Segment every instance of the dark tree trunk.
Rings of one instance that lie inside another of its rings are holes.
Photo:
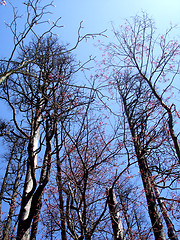
[[[135,125],[132,119],[132,114],[130,115],[126,100],[126,99],[121,92],[120,86],[117,87],[119,87],[119,91],[121,95],[123,102],[126,116],[127,116],[128,121],[131,132],[132,137],[135,150],[137,158],[141,176],[143,184],[146,197],[146,199],[148,207],[149,217],[150,217],[153,230],[155,238],[155,240],[166,240],[162,222],[161,221],[159,212],[157,206],[156,202],[156,198],[154,194],[152,183],[152,179],[151,174],[149,170],[149,168],[146,157],[145,158],[145,153],[137,135]],[[138,102],[138,99],[135,99],[136,103]]]
[[[159,206],[163,215],[164,219],[165,220],[168,231],[168,235],[169,239],[174,240],[178,240],[178,238],[173,224],[170,218],[164,202],[161,200],[159,191],[157,187],[155,186],[154,185],[154,189],[156,197],[158,201]]]

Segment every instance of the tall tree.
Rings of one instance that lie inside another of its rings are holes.
[[[60,227],[62,239],[67,239],[70,237],[74,239],[91,239],[100,236],[105,240],[106,224],[107,220],[106,219],[107,199],[105,193],[105,184],[113,181],[109,178],[114,174],[108,170],[108,166],[113,166],[117,160],[116,159],[119,154],[120,150],[115,144],[117,140],[116,135],[112,135],[111,139],[105,139],[103,127],[103,122],[94,116],[92,110],[93,101],[91,96],[89,101],[84,107],[80,108],[73,120],[75,124],[71,124],[67,132],[67,127],[63,124],[63,128],[65,132],[65,138],[60,154],[57,158],[58,164],[56,180],[57,178],[58,189],[52,187],[47,190],[48,194],[54,196],[54,202],[53,200],[48,204],[48,198],[46,199],[48,208],[56,209],[56,206],[59,206],[60,223],[58,222],[57,213],[48,211],[48,219],[52,219],[53,215],[54,227],[54,234]],[[58,190],[59,197],[56,195]],[[51,186],[55,184],[50,183]]]
[[[111,56],[111,65],[118,71],[125,69],[133,70],[134,74],[139,74],[147,84],[149,88],[149,90],[159,102],[166,113],[164,116],[167,122],[168,130],[172,140],[178,161],[180,162],[180,150],[178,138],[178,133],[175,132],[174,126],[175,118],[179,117],[176,105],[169,100],[171,94],[172,94],[173,85],[179,72],[179,66],[177,58],[179,55],[180,46],[177,40],[171,40],[171,34],[175,27],[171,26],[165,33],[158,36],[156,29],[155,24],[151,18],[149,18],[147,14],[144,13],[140,16],[136,16],[132,18],[132,21],[126,21],[119,31],[114,29],[113,30],[117,43],[109,44],[108,49],[110,50]]]
[[[165,236],[162,230],[163,226],[158,211],[156,200],[158,200],[159,207],[164,217],[168,231],[168,238],[177,239],[176,231],[174,230],[173,221],[169,218],[164,206],[158,199],[162,198],[158,194],[159,188],[163,189],[168,188],[168,195],[171,191],[176,190],[176,182],[178,178],[176,170],[171,169],[178,169],[179,157],[178,131],[176,134],[174,123],[178,116],[177,108],[170,98],[168,94],[173,87],[174,82],[179,72],[178,64],[176,58],[179,54],[179,46],[178,42],[174,40],[170,40],[170,34],[173,30],[173,26],[163,35],[158,35],[153,20],[143,13],[142,16],[135,16],[130,21],[126,20],[124,25],[121,25],[120,30],[112,29],[117,41],[106,46],[105,49],[108,55],[104,58],[105,69],[112,73],[105,77],[108,81],[110,90],[115,86],[120,96],[123,109],[131,134],[135,152],[138,162],[146,196],[149,213],[154,231],[155,239],[164,239]],[[172,184],[173,188],[169,188]],[[159,225],[155,227],[155,224]]]
[[[66,87],[73,72],[72,59],[68,54],[62,52],[66,49],[59,45],[56,38],[50,36],[38,41],[32,41],[29,46],[25,47],[19,59],[32,60],[36,54],[36,61],[30,64],[17,74],[15,78],[10,78],[3,86],[3,93],[1,98],[8,102],[13,112],[13,116],[14,124],[17,129],[28,141],[28,155],[26,175],[20,213],[19,218],[19,222],[17,235],[17,239],[29,239],[30,226],[33,219],[38,213],[40,209],[43,191],[49,179],[51,163],[51,140],[54,134],[55,123],[56,119],[54,113],[54,109],[64,108],[67,114],[71,109],[75,96],[72,91],[70,95],[68,95]],[[37,169],[37,155],[44,152],[44,159],[41,166],[39,185],[37,185],[37,177],[36,173]],[[54,102],[53,96],[55,95],[64,98],[65,93],[68,96],[66,102],[58,103],[58,101]],[[16,113],[17,109],[21,113],[19,117],[22,121],[23,125],[19,126],[18,118]],[[67,107],[63,106],[68,103]]]
[[[139,82],[138,77],[131,76],[127,73],[122,77],[122,81],[117,77],[117,84],[120,96],[121,96],[124,107],[124,109],[128,122],[132,137],[137,158],[142,180],[144,187],[148,207],[149,215],[151,220],[153,231],[154,231],[155,239],[166,239],[163,228],[163,225],[161,221],[156,202],[156,198],[153,189],[151,176],[148,164],[146,157],[146,152],[148,148],[148,144],[152,144],[152,136],[158,138],[158,136],[153,136],[151,131],[148,135],[146,131],[147,127],[147,121],[150,115],[152,110],[148,111],[145,109],[151,109],[151,99],[149,99],[147,90],[146,89],[146,85],[142,84],[141,78]]]

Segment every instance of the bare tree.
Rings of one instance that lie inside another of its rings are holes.
[[[174,125],[175,120],[178,111],[175,104],[168,100],[172,90],[174,81],[179,74],[179,63],[178,59],[180,46],[177,40],[171,40],[171,34],[175,27],[171,26],[164,34],[158,36],[155,29],[156,29],[155,24],[151,18],[149,18],[147,14],[143,13],[142,16],[136,16],[132,18],[132,21],[126,21],[124,26],[121,27],[120,31],[113,29],[114,34],[117,40],[117,44],[113,43],[108,46],[112,55],[111,61],[110,65],[119,72],[125,69],[133,70],[134,74],[139,74],[147,84],[149,88],[149,90],[159,102],[166,113],[164,116],[166,119],[168,126],[168,130],[172,140],[178,161],[180,162],[180,149],[176,131],[175,132]]]
[[[15,218],[15,213],[17,210],[17,195],[19,194],[20,190],[20,185],[21,179],[23,175],[23,156],[25,153],[25,141],[17,138],[18,137],[11,135],[13,134],[8,134],[8,137],[6,137],[6,141],[4,140],[7,146],[8,141],[10,145],[8,149],[8,153],[5,154],[4,159],[9,162],[7,162],[6,170],[3,179],[1,187],[0,198],[0,211],[2,215],[1,216],[5,215],[5,219],[1,223],[2,230],[2,234],[1,239],[8,239],[8,236],[10,236],[11,228],[11,226]],[[3,212],[4,207],[8,212],[7,216]]]
[[[29,38],[30,37],[35,39],[35,41],[39,41],[47,34],[51,34],[55,28],[62,28],[63,26],[59,24],[60,17],[50,23],[48,19],[48,15],[52,13],[50,9],[54,7],[53,0],[43,6],[41,0],[27,0],[22,3],[23,15],[23,19],[21,14],[20,14],[15,6],[10,2],[8,3],[11,5],[13,12],[13,18],[11,23],[7,25],[12,35],[13,45],[9,58],[4,59],[0,60],[1,65],[0,70],[0,84],[11,75],[15,74],[15,75],[22,71],[23,69],[36,60],[36,54],[30,59],[23,59],[19,60],[17,57],[19,50],[24,49],[24,46]],[[79,43],[86,39],[93,38],[97,36],[105,36],[104,31],[100,33],[96,33],[92,34],[88,33],[84,35],[81,35],[82,23],[81,21],[79,27],[77,31],[77,41],[71,49],[66,49],[67,52],[71,52],[78,47]],[[24,22],[24,26],[19,30],[19,21]],[[38,28],[41,29],[41,25],[47,29],[43,32],[37,30]],[[1,4],[5,4],[5,1],[1,1]]]
[[[175,218],[171,215],[173,222],[170,218],[162,202],[159,201],[161,198],[157,193],[164,189],[168,189],[168,195],[171,191],[175,192],[178,185],[178,176],[177,171],[179,164],[179,145],[178,138],[179,134],[175,129],[175,119],[179,118],[177,108],[169,96],[173,87],[173,85],[179,73],[179,64],[178,60],[179,52],[179,45],[177,41],[171,40],[170,35],[174,28],[172,25],[163,35],[159,35],[156,30],[153,20],[143,13],[141,16],[136,16],[127,21],[117,30],[112,28],[117,41],[106,46],[105,49],[108,55],[104,60],[105,68],[104,75],[107,71],[111,74],[105,75],[111,89],[115,86],[120,96],[124,111],[131,134],[135,152],[137,159],[143,184],[152,225],[154,229],[155,239],[159,237],[155,233],[159,227],[160,238],[164,239],[163,227],[157,207],[158,205],[166,224],[169,238],[177,239],[177,235],[174,226]],[[160,224],[156,228],[155,224]],[[153,220],[154,216],[158,218]],[[158,200],[157,206],[156,200]]]
[[[37,231],[38,217],[41,206],[43,191],[49,179],[51,164],[51,139],[53,138],[55,130],[55,125],[58,116],[54,112],[58,113],[58,109],[64,110],[64,114],[68,115],[68,114],[75,106],[73,103],[75,96],[72,91],[70,96],[67,91],[68,82],[75,70],[73,70],[72,58],[67,53],[63,53],[64,48],[58,45],[57,39],[52,36],[47,37],[47,38],[32,42],[25,49],[19,59],[31,60],[36,54],[36,61],[30,64],[14,77],[10,78],[4,83],[2,88],[3,92],[1,98],[7,102],[13,111],[13,116],[14,124],[17,130],[28,142],[28,154],[26,176],[23,193],[17,234],[17,239],[29,239],[31,222],[34,218],[31,235],[31,239],[34,239]],[[39,152],[40,155],[43,151],[44,159],[40,168],[39,174],[40,174],[39,184],[37,186],[37,180],[36,173],[38,168],[37,156]],[[21,123],[18,122],[17,110],[21,113],[19,117],[22,119]],[[55,97],[59,98],[60,95],[61,99],[61,105],[58,101],[54,102]]]
[[[144,97],[149,95],[146,92],[146,85],[142,84],[141,78],[138,82],[138,77],[131,76],[127,73],[120,79],[119,79],[117,75],[117,84],[118,90],[123,102],[125,114],[126,114],[130,130],[131,130],[132,137],[140,171],[142,180],[144,187],[150,217],[155,237],[155,239],[166,239],[163,228],[163,225],[161,221],[156,202],[156,199],[153,190],[151,175],[149,172],[149,168],[148,163],[145,156],[148,145],[151,141],[152,136],[149,133],[149,137],[146,132],[146,128],[148,116],[149,112],[144,110],[150,108],[147,104],[151,102],[149,98]],[[149,138],[147,141],[147,137]]]

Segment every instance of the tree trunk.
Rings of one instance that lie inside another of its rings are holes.
[[[6,223],[4,227],[3,233],[3,237],[2,240],[8,240],[9,235],[11,226],[12,219],[14,211],[14,207],[16,199],[17,191],[19,186],[19,182],[21,166],[21,161],[19,161],[18,165],[17,174],[13,188],[13,194],[12,194],[10,207],[8,217],[6,221]]]
[[[149,174],[149,170],[146,159],[144,156],[139,156],[139,153],[138,156],[138,162],[141,174],[142,181],[144,186],[145,193],[147,202],[149,215],[151,220],[152,226],[154,233],[155,239],[158,240],[166,240],[165,234],[164,232],[163,225],[160,218],[159,212],[157,207],[156,200],[153,190],[151,181],[152,183],[151,175]],[[136,149],[136,153],[138,152]]]
[[[36,240],[36,238],[38,226],[40,213],[42,205],[42,193],[39,197],[38,201],[38,205],[34,206],[36,208],[35,211],[35,212],[32,225],[31,230],[30,240]]]
[[[21,204],[21,208],[19,216],[18,230],[17,233],[17,240],[21,239],[24,240],[29,240],[30,230],[30,228],[29,228],[25,231],[24,229],[26,228],[27,224],[30,225],[29,222],[29,215],[31,207],[32,198],[36,188],[36,181],[35,177],[36,169],[36,159],[38,157],[34,155],[34,147],[33,140],[30,139],[28,150],[29,156],[27,166],[27,170],[24,188],[22,200]]]
[[[42,103],[41,101],[39,107],[36,111],[35,117],[33,121],[34,122],[34,126],[32,128],[32,133],[29,142],[28,148],[28,152],[27,169],[25,182],[21,205],[21,210],[20,210],[18,226],[17,235],[17,240],[21,239],[24,240],[29,240],[30,235],[30,231],[29,214],[30,214],[32,198],[36,188],[36,174],[37,158],[37,154],[39,138],[41,114],[39,114],[41,111]],[[29,224],[29,228],[25,231],[27,227]]]
[[[165,203],[161,200],[160,195],[160,193],[157,187],[155,186],[154,185],[154,189],[156,197],[158,201],[159,206],[163,215],[164,219],[165,220],[168,231],[168,235],[169,239],[174,240],[178,240],[174,226],[170,218],[166,208]]]
[[[127,211],[126,206],[126,205],[123,201],[122,197],[121,196],[119,192],[119,197],[121,204],[124,217],[128,228],[127,231],[127,233],[130,239],[133,239],[132,231],[129,220]]]
[[[0,217],[1,215],[1,208],[3,197],[4,192],[6,188],[8,173],[9,175],[9,170],[13,157],[14,151],[16,147],[16,143],[14,143],[13,148],[12,148],[10,157],[7,165],[5,174],[3,180],[2,187],[1,185],[0,198]]]
[[[55,129],[55,133],[56,149],[56,153],[57,169],[57,174],[56,179],[58,188],[59,198],[59,202],[60,202],[59,206],[60,210],[61,224],[61,236],[62,240],[67,240],[66,231],[65,218],[64,205],[63,194],[62,185],[61,168],[61,164],[59,156],[59,144],[58,140],[57,125],[56,125]]]
[[[43,191],[45,187],[49,180],[51,165],[51,149],[52,151],[51,140],[52,138],[54,133],[54,129],[52,125],[50,127],[47,119],[46,124],[46,150],[44,155],[44,159],[41,171],[41,174],[38,188],[36,189],[32,188],[31,195],[30,204],[28,204],[28,216],[20,221],[19,222],[18,230],[17,235],[17,240],[22,239],[29,239],[31,223],[34,217],[34,221],[35,220],[33,227],[32,225],[31,237],[30,239],[36,239],[37,228],[39,219],[39,215],[42,204],[42,197]],[[24,209],[22,208],[21,212]]]
[[[156,202],[156,197],[155,197],[152,185],[152,179],[151,174],[149,170],[148,164],[146,159],[145,154],[142,149],[143,149],[136,133],[135,125],[134,124],[132,120],[132,117],[129,112],[126,101],[125,96],[124,98],[121,94],[124,105],[125,113],[127,117],[130,129],[137,158],[140,171],[143,184],[147,202],[149,215],[151,222],[155,238],[155,240],[166,240],[162,222],[161,221],[159,213]],[[119,88],[120,92],[122,91]]]
[[[118,203],[117,203],[115,194],[113,189],[112,188],[108,188],[110,189],[107,189],[107,195],[108,201],[107,201],[109,208],[109,213],[110,211],[112,225],[114,236],[114,240],[122,240],[124,239],[123,232],[123,228],[119,213],[118,207]]]

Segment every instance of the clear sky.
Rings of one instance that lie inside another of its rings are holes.
[[[55,0],[54,3],[57,7],[52,9],[53,14],[50,17],[52,21],[59,17],[62,17],[60,23],[65,26],[57,31],[62,41],[69,42],[73,45],[75,41],[77,34],[77,29],[79,25],[80,21],[84,20],[84,33],[95,33],[100,32],[110,27],[112,21],[115,26],[121,25],[124,18],[128,18],[144,11],[148,13],[150,17],[152,16],[157,24],[157,27],[163,29],[168,28],[169,23],[180,24],[180,0],[85,0]],[[12,12],[10,8],[10,5],[7,0],[7,6],[0,6],[0,29],[1,33],[0,44],[0,56],[4,55],[10,51],[10,34],[9,36],[7,28],[4,28],[4,21],[9,22],[12,16]],[[22,4],[23,0],[11,0],[12,4],[17,5],[19,10],[22,11]],[[49,0],[43,0],[42,3],[47,3]],[[83,48],[83,52],[85,56],[85,53]],[[23,10],[21,13],[23,14]]]
[[[72,0],[63,0],[59,1],[54,1],[57,7],[56,11],[56,15],[62,16],[62,21],[69,29],[74,28],[81,20],[85,20],[85,27],[91,31],[95,30],[101,30],[108,27],[109,22],[113,21],[115,24],[119,24],[123,19],[136,14],[142,10],[147,12],[151,16],[153,17],[160,26],[167,24],[171,21],[178,23],[180,22],[180,0],[118,0],[85,0],[87,1],[79,0],[74,1]]]
[[[111,28],[111,22],[117,27],[123,23],[123,19],[128,18],[144,11],[146,12],[155,20],[156,24],[160,31],[167,29],[170,23],[177,24],[180,26],[180,0],[85,0],[55,0],[54,3],[56,7],[52,9],[53,14],[49,17],[51,22],[61,16],[60,24],[65,26],[62,28],[58,29],[57,33],[61,41],[65,43],[69,43],[72,47],[76,41],[77,35],[77,31],[80,21],[84,20],[82,33],[97,33]],[[1,34],[0,43],[0,57],[8,57],[12,48],[12,40],[7,27],[4,26],[4,21],[8,23],[12,17],[12,11],[7,0],[7,6],[0,6],[0,30]],[[87,59],[90,54],[94,56],[99,54],[97,48],[93,47],[93,44],[98,40],[86,42],[82,43],[76,51],[77,58],[83,61]],[[17,5],[19,11],[23,14],[23,8],[22,8],[24,0],[11,0],[11,4]],[[106,34],[109,35],[109,39],[111,42],[111,32],[109,29]],[[42,3],[46,3],[50,0],[42,0]],[[176,34],[179,38],[179,27]],[[0,116],[5,113],[1,111]],[[19,23],[23,25],[23,22]]]
[[[167,29],[171,21],[174,24],[180,24],[180,0],[85,0],[63,0],[59,1],[55,1],[56,9],[54,10],[55,14],[51,18],[59,16],[62,17],[61,21],[65,28],[60,30],[60,34],[61,38],[73,43],[76,35],[78,26],[80,21],[84,20],[83,27],[84,25],[84,32],[90,33],[94,33],[103,31],[103,30],[111,28],[111,22],[117,27],[122,24],[124,18],[128,18],[144,11],[148,13],[150,17],[154,18],[158,28],[163,30]],[[110,31],[106,34],[110,35]],[[83,50],[83,54],[85,54],[84,49]]]
[[[143,11],[147,12],[151,18],[151,15],[157,24],[158,28],[168,28],[169,23],[180,24],[180,0],[85,0],[55,0],[54,3],[57,7],[52,9],[53,14],[50,17],[52,21],[59,17],[62,17],[60,23],[65,26],[59,30],[59,36],[63,41],[72,43],[75,42],[75,39],[80,21],[84,20],[84,32],[91,33],[100,32],[110,27],[112,21],[115,26],[121,25],[124,18],[128,18],[137,14]],[[3,29],[4,21],[8,22],[12,16],[10,8],[9,9],[10,5],[7,0],[7,6],[0,6],[0,30],[3,35],[1,35],[0,43],[0,56],[3,50],[8,49],[8,41],[10,41],[7,29]],[[18,6],[21,11],[22,5],[23,0],[11,0],[12,4],[14,4]],[[42,3],[48,2],[48,0],[43,0]]]

